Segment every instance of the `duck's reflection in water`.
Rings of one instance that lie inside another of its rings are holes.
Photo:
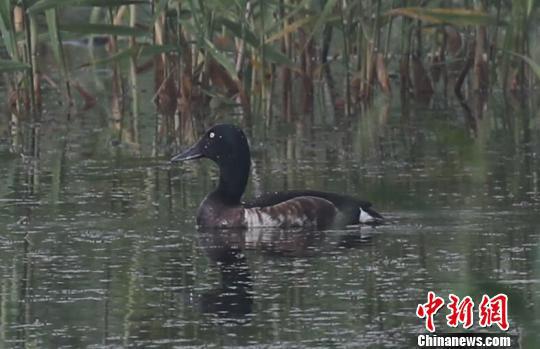
[[[242,318],[246,315],[252,313],[253,295],[253,283],[245,255],[240,247],[232,245],[208,245],[204,247],[210,259],[218,266],[221,276],[221,287],[204,293],[201,297],[201,310],[205,313],[213,313],[224,319],[233,319]]]
[[[219,318],[231,320],[248,319],[247,315],[251,314],[254,296],[254,286],[244,250],[248,249],[275,256],[298,257],[307,257],[316,255],[325,251],[360,247],[369,243],[374,235],[369,232],[362,232],[358,226],[352,230],[330,231],[280,229],[276,228],[238,229],[217,229],[199,228],[199,241],[206,254],[219,270],[221,275],[221,287],[207,292],[200,296],[201,312],[216,314]]]

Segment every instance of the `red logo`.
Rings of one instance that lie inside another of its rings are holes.
[[[446,306],[450,310],[450,314],[446,316],[447,321],[447,325],[451,327],[457,327],[459,323],[462,323],[464,328],[466,329],[472,326],[473,322],[473,313],[474,303],[472,299],[468,296],[464,297],[461,302],[459,297],[453,294],[449,294],[450,303]]]
[[[479,307],[479,317],[480,315],[479,325],[482,327],[489,327],[493,324],[498,325],[500,329],[506,331],[509,327],[507,315],[507,309],[508,297],[504,294],[498,294],[490,299],[487,295],[483,295],[482,300]]]
[[[427,303],[423,304],[419,304],[416,311],[416,315],[420,318],[426,318],[426,329],[431,332],[435,332],[435,325],[434,327],[433,317],[437,312],[444,304],[444,299],[436,296],[434,292],[430,291],[428,293],[428,299]]]
[[[479,319],[479,326],[484,327],[489,327],[495,324],[502,330],[506,331],[509,327],[507,307],[508,307],[508,297],[504,294],[498,294],[491,298],[484,294],[478,307]],[[470,328],[473,324],[474,316],[474,308],[475,304],[469,295],[461,299],[454,294],[450,294],[448,298],[450,300],[447,306],[449,313],[446,317],[447,325],[451,327],[457,327],[461,324],[464,329]],[[428,291],[427,303],[418,304],[416,311],[416,315],[420,318],[425,320],[425,327],[430,332],[435,332],[434,315],[442,308],[445,303],[444,298],[436,296],[435,292]]]

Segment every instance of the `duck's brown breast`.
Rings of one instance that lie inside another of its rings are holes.
[[[244,208],[241,206],[229,206],[210,200],[207,197],[201,204],[197,213],[197,225],[204,227],[231,228],[239,228],[246,227],[244,215]]]

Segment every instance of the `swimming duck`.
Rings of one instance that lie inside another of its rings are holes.
[[[298,190],[266,193],[250,201],[242,202],[242,197],[247,185],[251,162],[250,148],[245,134],[239,127],[229,124],[219,124],[207,130],[199,141],[184,151],[173,156],[170,161],[175,162],[205,158],[212,160],[219,166],[220,173],[218,186],[214,191],[207,195],[200,205],[197,212],[197,223],[200,227],[229,228],[276,227],[288,228],[293,227],[308,227],[320,229],[326,229],[337,226],[361,224],[381,224],[384,218],[371,208],[371,203],[345,195],[311,190]]]

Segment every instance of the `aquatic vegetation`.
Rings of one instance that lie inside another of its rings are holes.
[[[481,118],[477,111],[481,110],[490,91],[499,90],[526,98],[537,87],[540,70],[532,51],[539,10],[537,1],[445,1],[435,4],[423,1],[337,0],[305,1],[281,0],[199,1],[67,0],[12,1],[0,4],[0,25],[6,57],[0,61],[0,71],[4,73],[12,119],[20,118],[27,113],[38,119],[42,101],[42,80],[63,93],[63,101],[68,108],[68,118],[74,112],[73,105],[79,97],[72,94],[73,89],[83,98],[84,109],[94,106],[92,92],[75,80],[79,69],[106,66],[111,68],[112,128],[124,142],[134,137],[124,134],[127,128],[138,131],[138,75],[152,69],[154,74],[154,102],[159,113],[156,125],[167,144],[193,141],[196,131],[209,122],[210,109],[216,105],[228,107],[248,126],[261,117],[268,126],[279,116],[286,122],[311,122],[315,109],[324,106],[324,113],[336,118],[359,114],[379,93],[392,97],[397,89],[404,104],[411,98],[420,103],[429,103],[433,97],[458,98],[474,133]],[[86,63],[76,65],[73,58],[66,56],[66,45],[72,43],[90,47]],[[125,96],[131,96],[131,120],[123,116]],[[54,58],[53,70],[45,62],[48,51]],[[107,54],[94,55],[104,45]]]

